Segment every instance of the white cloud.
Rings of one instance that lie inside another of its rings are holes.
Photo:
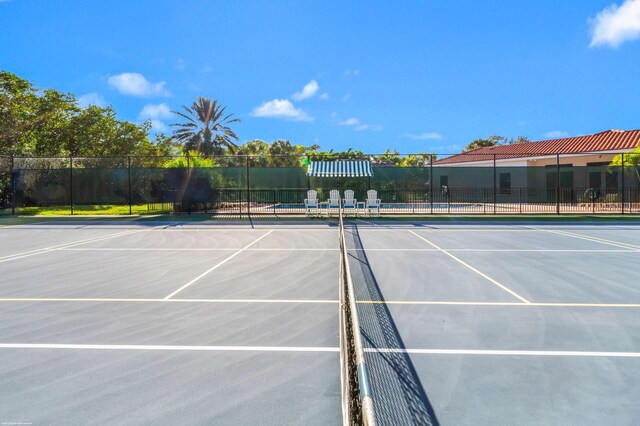
[[[403,135],[403,137],[414,140],[438,140],[443,139],[443,136],[439,133],[433,132],[429,132],[431,133],[424,133],[416,134],[408,133]]]
[[[555,131],[550,131],[544,134],[543,133],[543,137],[550,139],[552,139],[565,138],[569,136],[568,132],[564,131],[554,130]]]
[[[209,65],[206,65],[199,71],[203,74],[207,74],[212,72],[213,71],[213,67]]]
[[[356,126],[360,125],[360,121],[357,118],[353,117],[339,122],[338,124],[342,126]]]
[[[325,92],[326,93],[321,94],[318,99],[325,100],[329,99],[329,94]]]
[[[359,131],[371,130],[374,131],[379,131],[383,130],[383,127],[379,125],[372,125],[361,123],[356,117],[352,117],[345,120],[338,122],[338,125],[344,126],[353,127],[354,130]]]
[[[358,76],[360,75],[360,70],[354,69],[356,70],[354,70],[346,69],[343,74],[347,77]]]
[[[315,119],[309,116],[306,112],[301,109],[294,106],[292,102],[286,99],[275,99],[263,103],[259,106],[254,108],[254,110],[250,114],[255,117],[280,118],[296,121],[312,121]]]
[[[344,95],[341,99],[342,102],[348,102],[351,98],[352,95],[349,93],[348,93]]]
[[[592,38],[590,43],[590,47],[603,46],[617,47],[626,41],[628,41],[640,38],[640,0],[625,0],[620,6],[613,4],[607,7],[597,14],[595,18],[589,20],[592,27]]]
[[[106,100],[98,93],[92,92],[93,93],[88,93],[81,95],[78,99],[78,104],[81,108],[85,108],[90,105],[95,105],[101,107],[105,107],[107,104]]]
[[[158,104],[146,104],[143,108],[139,114],[139,119],[143,120],[150,119],[164,119],[172,117],[171,109],[164,103]]]
[[[186,67],[185,61],[181,58],[177,60],[175,66],[177,70],[184,70]]]
[[[301,92],[294,93],[291,97],[296,101],[301,101],[313,97],[319,89],[319,84],[314,80],[312,80],[304,86]]]
[[[122,94],[145,97],[156,95],[161,96],[168,96],[169,92],[165,88],[167,83],[163,81],[156,83],[150,83],[141,73],[124,73],[108,77],[108,83]]]
[[[152,127],[151,128],[150,132],[153,133],[165,132],[168,129],[166,125],[160,120],[151,120]]]

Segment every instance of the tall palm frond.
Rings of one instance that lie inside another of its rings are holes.
[[[233,141],[240,139],[229,125],[240,122],[240,119],[226,113],[226,107],[219,104],[217,100],[212,100],[200,96],[190,107],[183,106],[184,112],[171,111],[175,114],[187,120],[183,123],[171,124],[177,129],[173,131],[173,138],[185,144],[185,150],[195,150],[206,155],[223,153],[224,147],[234,153],[237,147]]]

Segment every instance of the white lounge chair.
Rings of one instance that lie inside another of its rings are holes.
[[[329,198],[327,201],[327,214],[330,215],[333,208],[334,209],[340,209],[340,198],[339,191],[337,190],[331,190],[330,193]]]
[[[313,214],[311,213],[319,214],[319,201],[317,195],[317,190],[308,190],[307,193],[307,198],[304,199],[305,209],[305,214]]]
[[[366,211],[370,214],[372,210],[376,211],[379,216],[380,213],[381,201],[377,196],[377,191],[375,190],[368,190],[367,193],[366,207]]]
[[[357,214],[357,201],[354,197],[354,191],[352,190],[344,190],[343,208],[346,213],[346,209],[350,209],[355,213]]]

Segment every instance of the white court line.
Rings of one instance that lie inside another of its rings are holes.
[[[126,248],[95,248],[88,247],[84,248],[68,248],[70,249],[63,248],[58,250],[67,251],[236,251],[241,249],[237,247],[233,248]],[[245,251],[338,251],[340,248],[250,248]]]
[[[263,238],[272,233],[274,231],[269,231],[258,238],[233,254],[212,267],[195,278],[181,287],[164,298],[165,299],[169,299],[175,295],[179,293],[211,272],[221,266],[225,263],[241,253],[251,246],[259,241]]]
[[[339,352],[339,347],[309,347],[303,346],[299,347],[281,346],[216,346],[162,345],[112,345],[90,344],[57,344],[35,343],[0,343],[0,349],[44,349],[83,350],[123,350],[146,351],[199,351],[248,352]],[[398,353],[444,355],[468,355],[501,356],[553,356],[576,357],[627,357],[636,358],[640,357],[640,352],[615,352],[593,351],[545,351],[523,350],[475,350],[453,349],[405,349],[383,348],[365,348],[364,351],[370,353]]]
[[[453,259],[461,264],[484,278],[493,284],[525,303],[530,303],[528,300],[518,294],[477,269],[468,264],[430,241],[411,230],[409,232],[426,242],[440,251]]]
[[[513,252],[539,252],[544,253],[548,252],[577,253],[632,253],[636,251],[629,249],[473,249],[451,248],[444,248],[442,249],[451,252],[504,252],[508,253]],[[145,248],[126,247],[118,248],[103,248],[83,247],[81,248],[62,248],[57,250],[64,251],[232,251],[239,250],[239,248],[151,248]],[[356,249],[347,249],[348,252],[357,251],[406,252],[432,252],[441,250],[433,248],[378,248]],[[292,247],[290,248],[251,248],[245,250],[247,251],[339,251],[339,248],[300,248]]]
[[[629,250],[634,251],[640,251],[640,246],[635,245],[627,243],[619,242],[602,238],[579,234],[567,231],[561,230],[551,230],[542,228],[538,228],[531,226],[531,228],[536,230],[541,231],[563,235],[586,240],[629,249]]]
[[[115,303],[212,303],[220,304],[231,303],[284,304],[338,304],[339,300],[311,299],[168,299],[146,298],[0,298],[0,303],[7,302],[88,302]],[[412,305],[438,305],[461,306],[499,306],[534,307],[570,307],[603,308],[640,308],[640,303],[594,303],[532,302],[528,303],[520,302],[485,302],[463,301],[372,301],[362,300],[355,303],[362,304]]]
[[[640,352],[619,352],[597,351],[551,351],[529,350],[476,350],[454,349],[403,349],[381,348],[365,348],[365,352],[376,353],[397,353],[420,354],[443,355],[473,355],[496,356],[552,356],[575,357],[617,357],[640,358]]]
[[[104,236],[91,238],[47,247],[33,250],[26,252],[18,253],[11,255],[0,257],[0,263],[8,261],[15,260],[35,255],[57,250],[64,248],[67,248],[92,242],[95,242],[117,237],[151,230],[152,228],[147,229],[139,229],[111,234]]]
[[[634,252],[628,249],[624,250],[620,249],[478,249],[456,248],[445,248],[441,249],[451,252],[580,252],[578,253],[587,252],[607,253]],[[440,251],[439,249],[417,248],[369,248],[365,249],[348,249],[348,251],[397,251],[401,252],[410,251],[421,252]]]
[[[519,302],[493,302],[439,301],[370,301],[363,300],[355,302],[359,304],[373,304],[404,305],[440,305],[463,306],[514,306],[537,307],[584,307],[607,308],[640,308],[640,303],[581,303],[545,302],[531,302],[527,303]]]
[[[310,347],[264,346],[198,346],[176,345],[112,345],[90,344],[40,344],[18,343],[0,343],[0,349],[55,349],[78,350],[125,350],[148,351],[240,351],[263,352],[339,352],[339,347]]]
[[[338,304],[339,300],[309,299],[166,299],[144,298],[0,298],[0,302],[78,302],[146,302],[177,303],[277,303],[310,304]]]

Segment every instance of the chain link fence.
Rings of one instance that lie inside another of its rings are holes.
[[[460,161],[454,165],[442,160],[426,161],[418,166],[401,167],[390,162],[372,161],[373,177],[308,177],[304,157],[225,156],[208,158],[208,163],[182,157],[132,157],[62,158],[0,157],[0,214],[129,214],[166,213],[277,214],[304,213],[304,202],[308,190],[317,190],[320,201],[327,199],[331,189],[353,190],[358,201],[364,202],[368,190],[375,189],[382,202],[381,212],[391,214],[481,214],[640,213],[640,167],[623,161],[617,166],[611,166],[611,159],[581,163],[576,156],[552,155],[536,160],[521,159],[522,165],[508,165],[504,158],[478,161]]]

